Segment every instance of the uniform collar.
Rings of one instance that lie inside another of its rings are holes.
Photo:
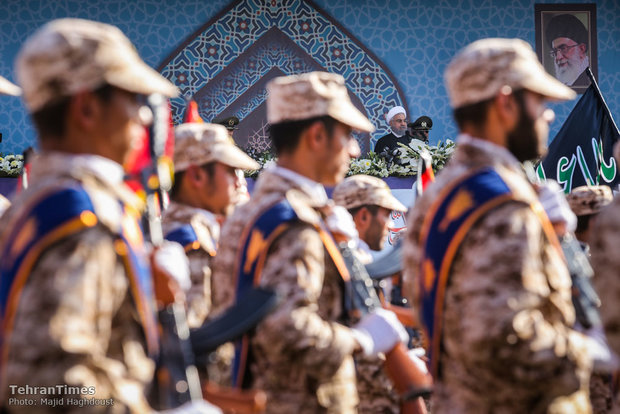
[[[487,153],[489,153],[500,162],[509,166],[517,170],[521,170],[521,164],[511,152],[506,148],[486,140],[469,135],[469,134],[462,133],[457,136],[457,145],[462,144],[468,145],[479,149]]]
[[[67,171],[79,170],[88,172],[110,185],[119,185],[123,183],[124,175],[124,171],[122,166],[116,162],[101,156],[90,154],[72,154],[54,151],[42,154],[38,160],[45,160],[44,164],[35,160],[32,165],[32,171],[34,175],[48,175],[48,166],[61,166]],[[42,165],[41,171],[36,167]]]
[[[323,185],[282,166],[277,165],[269,168],[270,172],[288,180],[308,195],[315,201],[317,205],[324,205],[328,203],[328,198],[325,189]]]

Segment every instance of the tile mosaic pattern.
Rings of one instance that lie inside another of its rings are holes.
[[[383,125],[384,115],[388,109],[403,102],[403,97],[399,96],[396,83],[375,58],[340,28],[315,8],[312,3],[301,0],[286,1],[242,0],[217,19],[206,24],[203,31],[197,32],[161,69],[162,74],[180,87],[183,96],[172,101],[175,123],[180,121],[188,98],[196,96],[202,117],[208,121],[225,111],[228,116],[233,115],[242,120],[262,103],[265,91],[257,91],[253,96],[246,96],[245,92],[264,76],[271,68],[276,67],[285,75],[314,70],[325,70],[343,75],[348,88],[362,103],[362,109],[375,125]],[[226,111],[229,105],[241,99],[246,104],[236,112]],[[254,136],[263,126],[257,123],[249,135]],[[387,133],[384,126],[378,133]],[[255,47],[260,42],[262,47]]]
[[[534,45],[534,4],[542,0],[337,0],[313,0],[316,5],[336,20],[379,58],[396,77],[410,111],[410,118],[425,114],[433,117],[434,125],[430,141],[454,137],[456,130],[452,121],[442,77],[449,59],[465,44],[486,36],[517,36]],[[74,0],[52,1],[30,0],[5,0],[0,3],[0,74],[14,81],[13,62],[22,41],[38,27],[53,18],[72,16],[98,20],[118,25],[136,45],[142,57],[154,67],[160,64],[197,29],[230,6],[231,0],[172,0],[164,2],[157,0],[137,0],[130,2],[122,0]],[[593,0],[597,5],[599,83],[612,113],[620,121],[620,24],[620,2],[613,0]],[[28,116],[19,99],[0,96],[0,131],[3,135],[0,152],[19,152],[35,142],[35,135]],[[322,44],[314,33],[327,30],[319,25],[304,33],[299,27],[293,40],[309,46],[314,41],[314,51],[324,57],[337,52],[339,38],[334,35],[334,45]],[[550,136],[554,136],[575,103],[570,102],[551,105],[557,116]],[[274,9],[269,0],[263,0],[263,21],[274,17]],[[256,29],[241,23],[228,29],[245,33]],[[282,16],[290,23],[286,30],[293,31],[292,22],[301,22],[298,16]],[[248,49],[253,40],[249,33],[245,41]],[[545,0],[546,3],[565,3],[565,0]],[[312,14],[312,7],[308,6],[303,16]],[[225,44],[222,54],[231,53]],[[240,11],[238,17],[242,18],[247,11]],[[382,122],[378,127],[387,128]],[[364,95],[360,86],[360,98]]]

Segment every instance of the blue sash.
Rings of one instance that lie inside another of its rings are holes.
[[[197,235],[191,224],[186,224],[170,232],[165,235],[165,239],[171,241],[181,244],[186,251],[195,250],[199,248],[200,246]]]
[[[90,197],[83,189],[76,187],[62,189],[50,194],[46,194],[18,219],[2,251],[0,270],[0,320],[2,324],[3,339],[1,343],[3,362],[8,356],[8,347],[3,346],[11,332],[15,314],[18,308],[21,293],[33,268],[45,250],[58,241],[77,233],[86,228],[95,226],[98,222]],[[151,279],[149,265],[136,249],[143,248],[139,244],[142,240],[138,222],[127,214],[123,219],[123,233],[115,246],[118,253],[125,258],[132,287],[132,292],[141,317],[150,351],[156,351],[158,348]]]
[[[287,200],[285,199],[265,208],[263,212],[259,214],[257,219],[245,228],[240,240],[240,248],[236,262],[237,268],[235,273],[236,279],[236,300],[238,301],[249,288],[258,285],[269,248],[275,239],[294,222],[298,220],[298,216]],[[233,384],[237,387],[242,387],[245,379],[249,379],[249,338],[247,334],[235,344],[235,358],[233,364]]]
[[[420,301],[422,309],[422,320],[425,326],[430,343],[428,349],[432,376],[438,375],[438,362],[441,343],[444,300],[444,296],[453,260],[465,236],[478,219],[495,207],[515,197],[497,172],[487,167],[466,176],[444,189],[432,206],[424,221],[420,237],[424,252],[421,264],[419,283]]]

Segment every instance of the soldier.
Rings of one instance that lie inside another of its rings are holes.
[[[383,180],[365,175],[355,175],[345,179],[334,188],[332,195],[335,204],[346,208],[353,218],[359,237],[359,246],[360,260],[366,264],[373,260],[371,251],[379,251],[383,249],[386,241],[391,221],[390,216],[393,211],[406,212],[406,207],[391,194],[391,190]],[[358,412],[371,414],[386,413],[398,413],[400,409],[400,403],[399,398],[390,381],[383,372],[382,366],[385,359],[384,354],[377,357],[356,357],[357,385],[360,401]]]
[[[264,389],[268,397],[267,409],[268,413],[353,413],[358,402],[352,354],[359,349],[371,355],[391,349],[397,342],[406,340],[406,333],[392,312],[379,312],[367,315],[354,329],[344,326],[343,275],[348,274],[328,226],[335,228],[342,224],[330,212],[330,206],[323,185],[335,185],[343,179],[351,158],[359,155],[359,147],[351,134],[353,129],[370,132],[374,127],[350,102],[342,76],[322,72],[275,78],[268,85],[267,111],[272,142],[278,156],[277,166],[262,172],[255,187],[251,202],[238,208],[223,226],[225,237],[214,262],[213,309],[225,307],[250,285],[255,284],[276,290],[281,299],[279,308],[259,324],[254,335],[245,339],[238,348],[235,383]]]
[[[490,412],[516,413],[535,412],[587,412],[589,406],[586,391],[591,360],[586,351],[587,338],[572,329],[576,314],[571,302],[571,281],[554,231],[538,200],[537,193],[528,181],[520,163],[540,156],[547,139],[548,124],[554,114],[543,105],[546,99],[561,100],[574,99],[575,93],[546,73],[529,45],[520,39],[482,39],[467,46],[449,63],[445,76],[449,96],[460,131],[457,148],[450,162],[412,207],[404,252],[406,291],[414,301],[428,333],[430,365],[437,385],[431,400],[433,413]]]
[[[590,224],[591,228],[588,239],[591,257],[591,262],[594,272],[593,285],[600,298],[601,304],[599,311],[601,320],[609,347],[616,355],[620,355],[620,327],[618,323],[618,307],[620,295],[620,283],[618,283],[618,270],[620,262],[616,249],[619,238],[620,220],[620,202],[618,197],[614,197],[612,202],[598,212],[596,219]],[[619,395],[616,387],[613,405],[613,412],[619,411],[618,402]],[[617,162],[620,162],[617,145],[614,154]]]
[[[235,200],[232,204],[227,214],[229,216],[235,206],[246,203],[250,198],[246,179],[243,170],[239,169],[237,171],[237,175],[239,182],[237,189]],[[223,125],[227,130],[232,142],[234,142],[234,134],[237,129],[238,131],[239,118],[233,116],[213,119],[212,123]]]
[[[186,123],[175,128],[175,144],[174,163],[175,175],[174,184],[170,193],[171,202],[163,216],[163,228],[166,239],[183,244],[188,257],[190,266],[191,288],[186,292],[189,327],[194,328],[201,326],[207,317],[211,307],[211,263],[215,255],[220,236],[220,227],[218,217],[224,217],[228,212],[235,199],[236,193],[240,184],[235,169],[258,169],[259,165],[231,142],[225,128],[220,125],[201,123]],[[231,350],[229,358],[223,355],[217,360],[221,362],[208,370],[210,379],[224,385],[230,377]]]
[[[30,187],[16,198],[15,203],[4,215],[0,226],[1,266],[0,315],[5,328],[2,349],[0,400],[10,412],[71,411],[80,410],[141,413],[151,411],[147,398],[154,378],[155,362],[159,348],[153,288],[168,288],[157,278],[153,281],[137,214],[139,205],[134,195],[123,184],[123,164],[130,150],[132,141],[140,137],[153,114],[142,102],[145,94],[158,93],[171,97],[177,94],[176,87],[143,62],[130,42],[116,27],[79,19],[60,19],[48,23],[32,35],[23,46],[16,60],[16,73],[23,90],[23,97],[38,132],[41,154],[32,166]],[[35,399],[35,406],[24,406],[18,402],[25,397]]]
[[[21,93],[21,89],[6,79],[0,76],[0,95],[4,95],[19,96]],[[5,198],[1,193],[0,195],[0,217],[3,213],[10,205],[9,200]]]
[[[428,144],[429,138],[429,131],[432,129],[433,123],[431,118],[427,116],[421,116],[413,122],[408,124],[408,133],[412,138],[420,140]]]
[[[406,207],[392,195],[390,188],[383,180],[365,175],[355,175],[347,178],[334,188],[332,195],[335,204],[346,208],[353,218],[360,240],[360,248],[366,257],[371,256],[371,251],[378,251],[382,250],[386,242],[391,222],[390,218],[392,211],[406,212]],[[364,260],[367,264],[371,259]]]
[[[233,202],[239,183],[235,169],[258,169],[259,165],[231,142],[225,128],[217,124],[196,124],[183,124],[175,128],[175,147],[174,160],[175,180],[170,194],[171,202],[163,216],[163,228],[166,239],[181,243],[185,249],[190,260],[192,287],[186,294],[188,305],[188,320],[190,327],[200,327],[210,311],[211,270],[210,263],[215,255],[220,236],[218,217],[225,216]]]
[[[233,116],[228,117],[222,117],[213,119],[212,122],[214,124],[219,124],[224,126],[228,131],[228,133],[233,140],[234,138],[234,131],[238,130],[239,118]]]

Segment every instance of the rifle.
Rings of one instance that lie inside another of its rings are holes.
[[[600,299],[591,284],[591,279],[594,274],[593,270],[585,253],[575,238],[571,234],[567,234],[559,239],[566,261],[573,287],[572,292],[572,300],[575,310],[577,322],[587,329],[602,326],[598,309],[601,303]]]
[[[179,406],[186,402],[203,400],[198,373],[193,361],[193,355],[189,346],[189,329],[185,312],[185,304],[176,299],[172,304],[159,311],[158,315],[162,326],[162,348],[160,360],[164,373],[158,377],[168,383],[167,392],[160,396],[162,405],[171,408]],[[154,247],[160,246],[163,242],[163,235],[160,218],[160,214],[162,207],[163,194],[162,183],[165,187],[170,181],[170,176],[160,162],[163,155],[169,130],[169,113],[167,109],[167,101],[162,95],[154,94],[148,96],[146,102],[153,114],[153,121],[149,129],[149,148],[152,164],[141,172],[143,186],[146,193],[146,216],[148,224],[147,236]]]
[[[209,353],[214,351],[222,344],[236,340],[252,329],[277,306],[278,301],[276,293],[267,289],[256,287],[248,290],[239,301],[229,308],[223,314],[197,329],[192,330],[190,336],[192,347],[199,364],[206,364]],[[211,382],[207,382],[203,387],[203,394],[205,399],[218,406],[228,413],[248,414],[264,412],[266,408],[266,394],[261,390],[244,390],[219,386]]]
[[[230,308],[218,318],[190,332],[187,320],[184,303],[176,301],[159,312],[159,319],[162,326],[162,354],[160,360],[163,382],[168,385],[162,404],[169,407],[175,407],[189,401],[207,400],[221,408],[228,413],[257,413],[265,411],[266,395],[262,390],[239,390],[221,387],[209,382],[202,388],[195,363],[205,364],[209,353],[215,350],[218,346],[236,339],[256,326],[277,304],[276,293],[262,289],[251,289],[244,297],[241,303]],[[163,241],[160,213],[164,205],[164,191],[169,190],[171,186],[170,175],[166,165],[160,161],[164,152],[169,129],[169,110],[166,99],[159,95],[150,95],[147,100],[147,104],[152,110],[154,117],[150,131],[149,150],[151,158],[151,166],[140,172],[146,194],[148,234],[153,245],[158,247]]]
[[[385,370],[402,400],[401,413],[427,413],[422,397],[428,397],[432,391],[432,379],[431,375],[420,370],[413,362],[407,354],[407,350],[403,344],[399,343],[393,349],[386,353]],[[374,289],[372,281],[365,267],[356,257],[350,245],[346,242],[341,242],[339,246],[342,256],[350,274],[350,283],[345,286],[345,304],[350,314],[363,315],[370,312],[377,307],[381,307],[381,303]]]

